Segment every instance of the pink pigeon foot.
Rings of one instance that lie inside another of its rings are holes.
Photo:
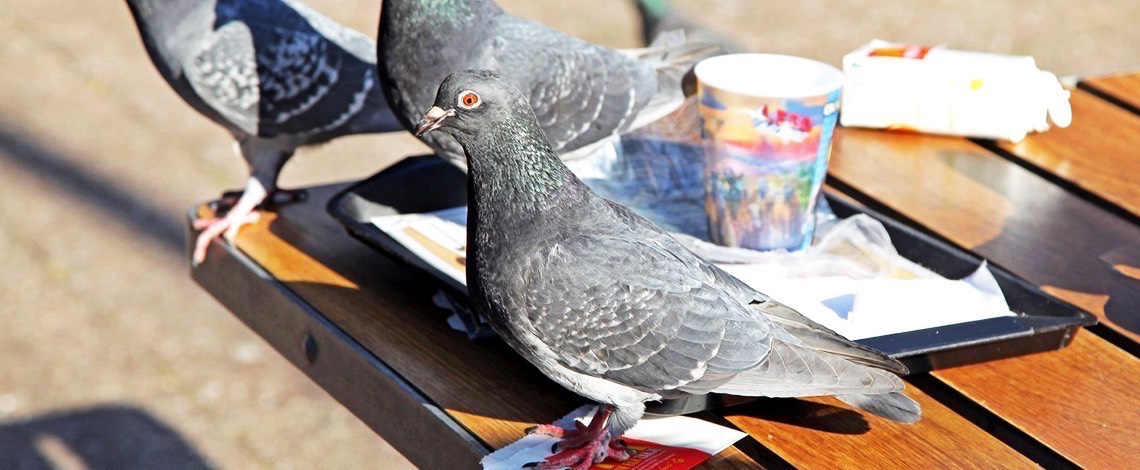
[[[194,230],[204,230],[219,221],[239,202],[243,191],[226,191],[220,198],[209,203],[210,210],[214,213],[215,217],[206,217],[193,219],[191,223]],[[307,191],[302,189],[290,190],[278,189],[271,193],[256,209],[261,210],[271,209],[284,205],[307,200],[308,196]],[[254,221],[248,220],[242,224]]]
[[[531,463],[523,467],[541,470],[548,470],[568,468],[575,470],[586,470],[592,465],[608,459],[619,462],[629,459],[632,454],[622,440],[612,440],[607,421],[612,412],[612,407],[603,404],[589,426],[585,426],[580,422],[575,422],[575,429],[569,430],[553,425],[538,425],[529,432],[562,438],[551,450],[555,453],[543,461]]]
[[[254,222],[259,218],[260,214],[256,212],[251,212],[239,218],[233,217],[233,214],[229,214],[225,217],[193,220],[192,224],[196,230],[201,230],[196,240],[192,261],[195,266],[204,261],[207,248],[212,240],[225,232],[236,223],[238,226]]]
[[[254,177],[249,177],[246,188],[237,202],[223,217],[210,220],[208,224],[204,221],[195,221],[194,227],[205,225],[197,239],[192,257],[192,262],[195,267],[204,261],[207,249],[211,241],[220,235],[224,236],[227,241],[232,242],[241,226],[257,220],[259,214],[256,210],[267,198],[269,194],[264,184]]]

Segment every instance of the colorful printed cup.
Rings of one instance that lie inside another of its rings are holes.
[[[844,76],[836,67],[804,58],[767,54],[731,54],[703,60],[694,68],[699,86],[700,112],[706,160],[705,173],[706,206],[710,240],[721,245],[766,250],[800,250],[810,246],[815,224],[814,209],[826,172],[839,105]]]

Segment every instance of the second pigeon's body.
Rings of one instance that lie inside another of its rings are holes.
[[[467,71],[454,74],[441,85],[435,105],[418,128],[421,133],[441,127],[462,145],[469,163],[468,284],[475,308],[513,348],[559,384],[602,405],[601,424],[564,441],[565,447],[585,446],[585,463],[623,454],[612,443],[641,417],[646,401],[689,394],[721,393],[750,396],[787,397],[834,395],[852,405],[896,421],[918,421],[919,405],[901,393],[906,367],[877,351],[853,343],[750,287],[691,252],[657,226],[623,206],[596,195],[564,166],[549,146],[521,94],[490,71]],[[544,468],[584,464],[557,459],[544,463]]]
[[[127,0],[147,51],[160,74],[189,105],[231,132],[251,171],[246,190],[226,217],[208,222],[195,250],[195,260],[201,262],[207,242],[224,231],[231,239],[237,228],[266,197],[277,190],[276,181],[281,168],[299,146],[325,142],[343,135],[403,130],[380,91],[375,64],[375,43],[364,35],[344,27],[295,0]]]
[[[388,100],[408,129],[435,100],[435,86],[454,71],[472,68],[497,70],[524,92],[553,148],[567,159],[589,153],[597,142],[652,122],[677,108],[683,101],[681,79],[697,60],[713,48],[698,43],[618,52],[555,31],[541,24],[508,14],[491,0],[383,0],[378,49],[380,76]],[[442,157],[463,168],[467,164],[458,144],[446,134],[430,134],[420,137]]]

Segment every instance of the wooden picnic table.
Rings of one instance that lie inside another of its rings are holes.
[[[1070,346],[1061,350],[940,370],[908,377],[908,394],[922,404],[925,418],[914,426],[901,425],[851,411],[831,399],[767,400],[696,415],[747,432],[749,436],[704,464],[702,468],[805,467],[851,468],[1047,467],[1140,468],[1140,201],[1140,72],[1082,80],[1072,91],[1073,126],[1033,135],[1018,143],[838,128],[828,181],[831,196],[848,198],[973,253],[1096,315],[1101,323],[1077,335]],[[310,200],[270,213],[243,229],[234,246],[214,242],[205,263],[193,270],[193,278],[286,357],[412,461],[423,468],[475,468],[482,456],[519,438],[532,424],[550,422],[585,402],[546,379],[500,341],[473,341],[446,326],[447,312],[431,304],[437,285],[355,240],[325,212],[326,201],[347,184],[310,188]]]

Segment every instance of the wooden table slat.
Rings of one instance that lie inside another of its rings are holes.
[[[1032,134],[1019,143],[1000,142],[998,147],[1027,162],[1140,218],[1140,129],[1140,116],[1116,106],[1085,91],[1077,89],[1072,91],[1071,102],[1074,118],[1069,128],[1053,128],[1046,132]],[[1102,132],[1109,128],[1113,132]]]
[[[1098,316],[1102,323],[1133,341],[1140,341],[1140,281],[1122,274],[1100,258],[1140,244],[1140,227],[1073,195],[1029,171],[991,153],[980,146],[963,139],[843,128],[837,130],[829,175],[833,184],[872,199],[886,211],[897,213],[1015,273],[1060,298],[1081,307]]]
[[[831,468],[886,468],[904,465],[911,468],[1036,468],[1035,463],[971,423],[961,416],[911,385],[906,393],[919,402],[923,409],[923,420],[913,425],[900,424],[852,411],[833,398],[813,398],[802,400],[780,400],[779,408],[765,403],[725,410],[727,420],[756,438],[763,445],[771,449],[787,462],[798,467],[810,468],[824,461]]]
[[[835,183],[876,200],[885,207],[1051,291],[1055,295],[1095,313],[1104,323],[1135,341],[1139,336],[1134,329],[1140,310],[1140,282],[1119,274],[1097,257],[1140,240],[1140,228],[1083,201],[1022,168],[964,139],[900,134],[885,135],[878,131],[839,129],[830,174]],[[1140,385],[1140,361],[1097,336],[1082,332],[1070,349],[934,372],[934,376],[966,396],[975,398],[984,408],[1079,464],[1095,464],[1113,458],[1140,466],[1140,453],[1131,445],[1102,450],[1073,435],[1097,436],[1115,443],[1108,434],[1128,431],[1116,418],[1121,414],[1135,422],[1140,400],[1134,392]],[[1017,385],[1070,383],[1055,395],[1020,394],[1018,387],[1001,385],[1003,380]],[[1079,402],[1080,418],[1066,420],[1063,427],[1046,409],[1070,414]],[[1075,384],[1101,384],[1068,395]],[[1108,371],[1125,378],[1106,382],[1103,375]]]
[[[1082,80],[1081,85],[1091,88],[1095,91],[1129,108],[1134,112],[1140,114],[1140,72],[1133,71],[1100,77],[1096,77]]]
[[[1137,425],[1140,421],[1140,399],[1135,392],[1140,389],[1140,360],[1091,334],[1084,332],[1077,335],[1070,347],[1057,351],[937,371],[934,376],[1071,461],[1090,468],[1140,468],[1140,440],[1137,435]]]

